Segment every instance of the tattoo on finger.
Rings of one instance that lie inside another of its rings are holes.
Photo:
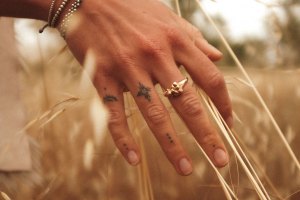
[[[143,96],[150,102],[151,102],[151,97],[150,93],[151,89],[150,87],[146,87],[146,86],[139,82],[139,89],[137,95],[138,97]]]
[[[168,132],[166,135],[168,139],[168,141],[172,144],[174,144],[174,140],[173,139]]]
[[[129,150],[128,145],[125,143],[124,142],[123,146],[128,152]]]
[[[112,95],[107,95],[103,97],[104,104],[105,103],[110,102],[114,102],[118,101],[117,97]]]

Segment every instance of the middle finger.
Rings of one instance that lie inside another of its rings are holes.
[[[184,88],[183,92],[180,96],[174,97],[169,97],[170,102],[186,124],[194,136],[198,143],[202,146],[204,150],[213,162],[217,167],[221,167],[225,166],[228,162],[228,158],[225,146],[221,138],[211,122],[207,114],[204,110],[203,106],[196,92],[195,88],[193,88],[191,84],[187,83]],[[174,63],[170,62],[169,66],[160,69],[160,72],[156,75],[158,82],[160,82],[162,87],[166,89],[170,87],[174,81],[182,81],[185,77],[181,73]]]
[[[191,159],[190,158],[182,146],[177,135],[173,126],[169,115],[165,107],[161,101],[154,87],[150,77],[145,74],[140,73],[131,76],[135,78],[127,78],[126,80],[128,88],[131,92],[147,123],[166,155],[167,157],[174,166],[178,173],[182,175],[189,175],[192,171]]]

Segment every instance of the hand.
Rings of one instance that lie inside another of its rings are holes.
[[[192,162],[179,140],[171,122],[169,114],[154,88],[154,83],[158,83],[164,88],[169,88],[174,81],[179,81],[185,78],[178,69],[177,64],[182,64],[191,76],[194,82],[204,90],[211,98],[230,127],[232,123],[232,110],[224,79],[212,61],[220,59],[222,54],[207,43],[197,29],[176,15],[160,2],[156,0],[84,0],[77,14],[81,17],[76,27],[67,33],[66,42],[77,59],[82,63],[87,51],[92,51],[96,57],[97,69],[94,79],[94,84],[110,111],[109,129],[116,145],[124,157],[133,165],[139,164],[140,158],[139,148],[130,133],[127,123],[124,108],[123,92],[126,88],[131,92],[148,125],[164,151],[167,157],[180,175],[189,175],[192,171]],[[177,97],[170,97],[169,100],[188,127],[197,141],[202,147],[216,166],[221,167],[227,164],[228,158],[226,150],[222,140],[208,118],[193,87],[187,84],[182,95]]]

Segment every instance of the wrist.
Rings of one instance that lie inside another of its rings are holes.
[[[14,17],[19,18],[26,18],[42,20],[47,21],[48,10],[51,3],[51,0],[1,0],[0,3],[0,16]]]

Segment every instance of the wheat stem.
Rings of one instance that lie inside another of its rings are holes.
[[[5,199],[3,200],[11,200],[7,194],[3,192],[0,192],[1,196]]]
[[[226,48],[237,65],[247,80],[264,109],[270,118],[272,123],[274,126],[277,132],[284,144],[297,167],[300,172],[300,164],[298,160],[290,146],[279,126],[275,120],[269,109],[264,101],[262,97],[259,93],[253,82],[249,76],[245,69],[235,54],[227,41],[217,26],[214,21],[203,8],[199,0],[195,0],[204,14],[208,20],[212,25],[217,32],[221,40],[224,44]]]
[[[235,194],[231,189],[230,187],[224,179],[223,177],[218,170],[214,165],[208,156],[203,149],[194,138],[196,144],[202,152],[205,157],[211,166],[214,170],[220,182],[226,197],[228,198],[226,199],[232,199],[233,196],[235,198],[233,199],[238,199]]]
[[[218,112],[214,105],[209,103],[209,97],[208,97],[205,95],[199,90],[201,92],[199,92],[201,96],[213,117],[225,138],[237,157],[244,170],[254,187],[257,192],[258,196],[259,194],[260,199],[265,200],[266,200],[271,198],[267,198],[265,194],[262,190],[260,186],[255,179],[248,168],[239,152],[236,147],[229,134],[230,132],[230,128],[229,131],[225,128],[218,114]]]
[[[258,162],[247,147],[245,143],[240,139],[238,134],[233,130],[232,132],[237,140],[238,143],[242,145],[245,150],[247,154],[252,160],[261,174],[263,174],[264,178],[267,183],[271,188],[275,194],[276,194],[279,199],[283,199],[283,198],[279,192],[275,187],[273,183],[272,183],[270,179],[263,171],[262,166],[260,166],[259,162]]]
[[[138,166],[138,174],[139,190],[140,199],[149,200],[154,200],[153,190],[152,188],[149,170],[147,161],[146,156],[145,146],[142,139],[140,134],[138,133],[142,132],[142,127],[139,125],[137,116],[133,116],[131,113],[132,117],[130,117],[130,118],[134,128],[136,129],[132,130],[133,134],[134,132],[135,137],[137,140],[137,142],[140,147],[141,158],[141,162]],[[132,106],[133,104],[134,106],[134,102],[131,97],[131,96],[127,94],[125,96],[127,104],[126,106],[127,108]],[[132,110],[128,109],[129,112],[132,112]]]
[[[210,106],[214,112],[214,114],[216,114],[220,123],[220,127],[221,126],[225,128],[227,133],[231,133],[229,135],[236,145],[238,150],[241,152],[242,156],[246,162],[246,164],[250,167],[250,171],[252,171],[252,173],[258,182],[263,191],[268,198],[269,199],[271,198],[267,196],[269,195],[268,194],[259,178],[257,174],[249,160],[238,142],[234,136],[234,135],[227,125],[226,126],[226,122],[225,122],[215,106],[214,105],[210,98],[208,98],[208,101]]]
[[[179,16],[182,17],[181,11],[180,7],[179,0],[173,0],[175,1],[176,11]]]
[[[215,171],[218,178],[221,184],[223,190],[227,199],[230,200],[232,200],[232,196],[236,199],[238,199],[227,183],[217,169],[213,164],[204,151],[200,145],[196,142],[196,143],[201,150],[202,152],[205,156],[208,161]],[[180,0],[174,0],[175,2],[177,13],[181,18],[182,16],[179,1]]]

